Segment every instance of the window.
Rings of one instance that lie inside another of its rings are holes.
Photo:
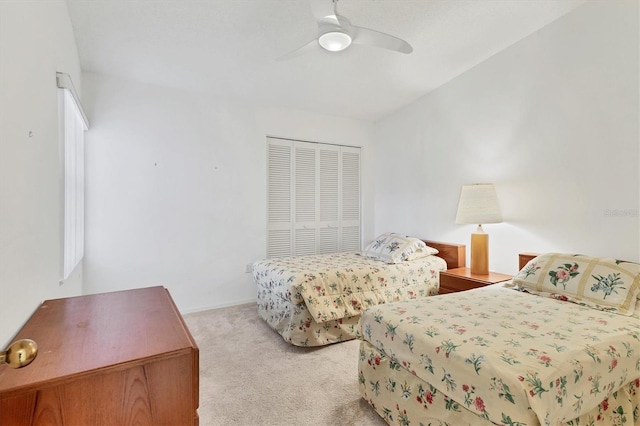
[[[268,224],[267,247],[267,257],[315,254],[359,250],[361,237],[360,212],[360,148],[268,138],[267,151],[268,172],[267,183],[267,217]]]
[[[62,152],[62,168],[64,175],[64,221],[63,280],[68,277],[83,258],[84,250],[84,133],[88,128],[88,123],[70,78],[67,74],[57,73],[57,83],[59,90],[59,111],[60,133]]]

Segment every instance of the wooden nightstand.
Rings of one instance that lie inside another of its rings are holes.
[[[463,291],[509,280],[513,277],[509,275],[491,272],[487,275],[482,275],[472,274],[470,268],[463,267],[440,272],[440,285],[439,294],[443,294]]]

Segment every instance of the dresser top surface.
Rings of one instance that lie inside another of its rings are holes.
[[[0,366],[0,392],[27,387],[107,368],[114,368],[154,357],[160,358],[190,351],[197,347],[165,287],[150,287],[138,289],[44,301],[13,340],[24,338],[33,339],[38,344],[38,354],[32,363],[20,369],[13,369],[6,365]]]

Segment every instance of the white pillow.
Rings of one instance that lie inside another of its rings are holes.
[[[386,233],[381,235],[370,243],[360,254],[372,258],[384,261],[388,263],[400,263],[406,261],[414,260],[425,256],[434,255],[438,253],[437,249],[427,246],[425,242],[416,238],[403,236],[395,233]]]

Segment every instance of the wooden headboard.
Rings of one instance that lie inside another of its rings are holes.
[[[539,255],[539,254],[527,252],[522,252],[524,253],[519,253],[518,258],[519,256],[519,269],[517,270],[520,270],[531,260]]]
[[[431,241],[427,240],[423,240],[427,245],[436,249],[439,251],[437,256],[442,258],[446,261],[448,269],[460,268],[466,266],[466,246],[459,244],[444,243]]]

